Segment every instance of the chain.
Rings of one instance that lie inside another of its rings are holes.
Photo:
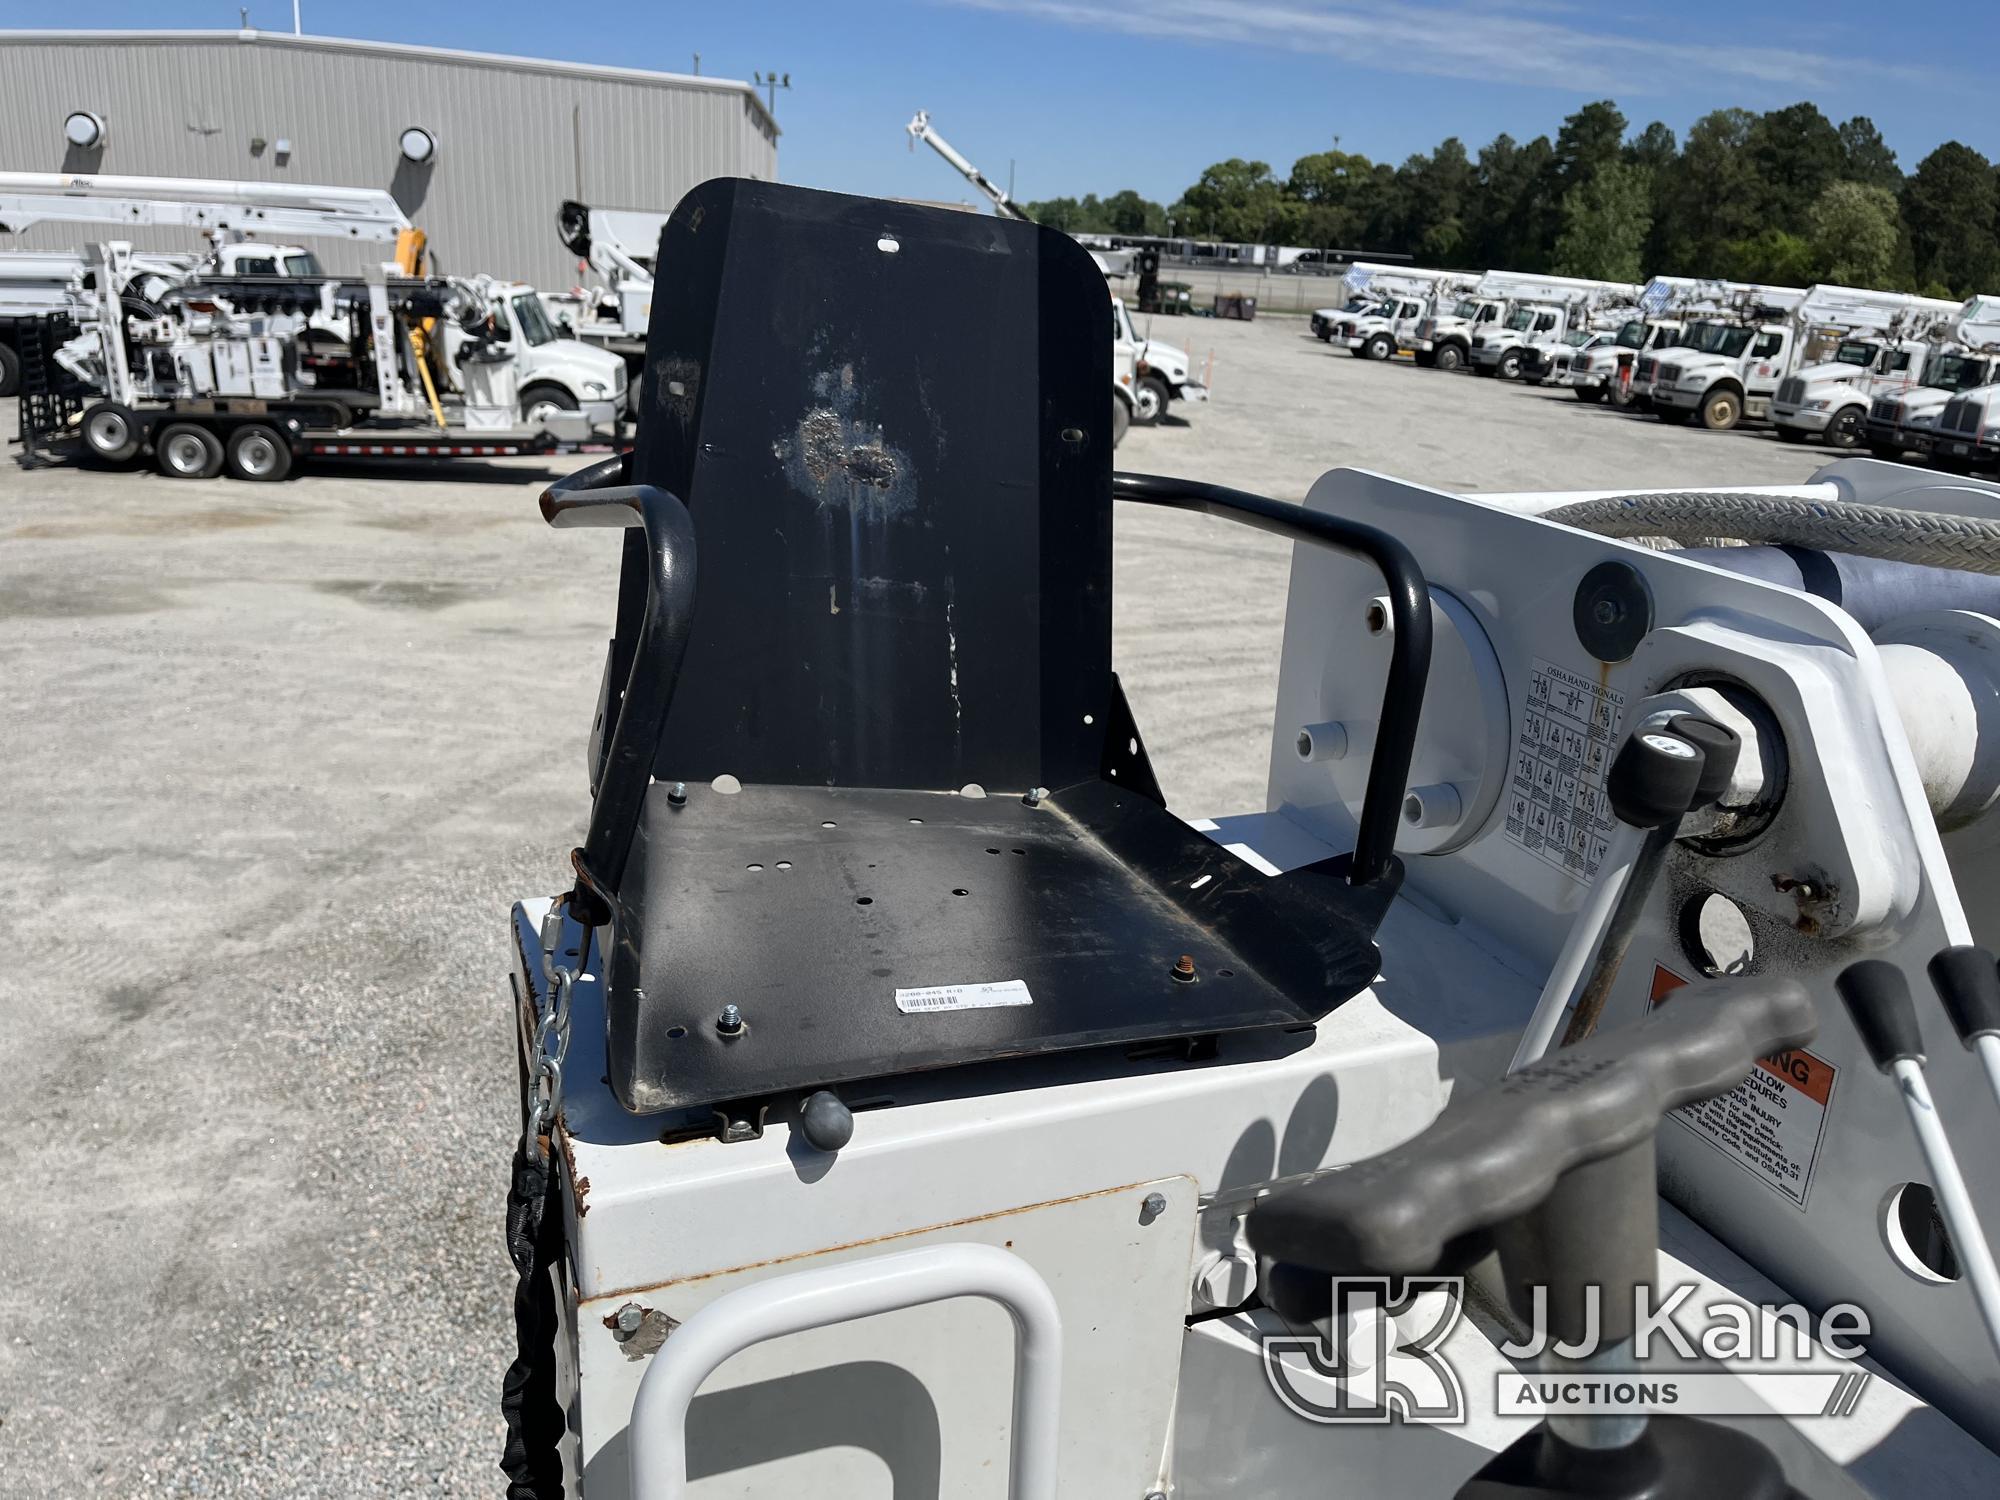
[[[560,1116],[563,1094],[563,1065],[570,1039],[573,990],[578,971],[554,962],[554,954],[561,937],[562,919],[559,910],[553,910],[543,924],[543,967],[549,1004],[537,1015],[529,1059],[529,1107],[528,1138],[538,1146]],[[587,929],[582,936],[586,949],[591,935]]]

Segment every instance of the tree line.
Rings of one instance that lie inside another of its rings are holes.
[[[1211,166],[1170,206],[1149,201],[1133,190],[1023,204],[1031,218],[1072,233],[1174,234],[1201,239],[1410,254],[1420,265],[1477,270],[1492,267],[1628,281],[1662,273],[1801,286],[1824,281],[1959,297],[2000,290],[2000,168],[1960,141],[1942,143],[1906,175],[1870,118],[1858,116],[1836,125],[1808,101],[1765,113],[1726,108],[1703,116],[1681,141],[1660,121],[1629,135],[1625,115],[1609,100],[1590,103],[1565,119],[1553,142],[1545,134],[1523,144],[1503,133],[1471,157],[1456,136],[1395,166],[1336,149],[1300,157],[1282,179],[1265,163],[1234,158]]]

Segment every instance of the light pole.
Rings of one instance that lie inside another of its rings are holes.
[[[767,111],[775,120],[775,91],[780,88],[790,90],[791,86],[788,72],[780,76],[773,72],[757,73],[753,71],[753,84],[767,88]]]

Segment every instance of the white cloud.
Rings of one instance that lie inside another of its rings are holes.
[[[1935,84],[1929,70],[1846,56],[1838,58],[1785,46],[1756,46],[1739,39],[1711,43],[1592,31],[1560,18],[1583,14],[1564,0],[1467,0],[1455,5],[1408,6],[1388,0],[1145,0],[1145,4],[1121,4],[1116,0],[945,0],[961,7],[1023,15],[1082,29],[1315,53],[1375,70],[1555,88],[1590,95],[1637,95],[1665,92],[1668,82],[1684,88],[1692,77],[1789,90],[1830,90],[1861,75]],[[1759,104],[1773,108],[1791,100],[1773,97]]]

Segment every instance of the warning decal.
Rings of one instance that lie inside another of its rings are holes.
[[[1673,1117],[1801,1208],[1807,1201],[1837,1070],[1829,1063],[1804,1049],[1793,1049],[1759,1060],[1746,1082],[1714,1099],[1673,1112]]]
[[[1603,862],[1615,823],[1603,788],[1624,696],[1582,675],[1537,658],[1523,711],[1507,794],[1505,832],[1522,847],[1579,882],[1589,882]]]

